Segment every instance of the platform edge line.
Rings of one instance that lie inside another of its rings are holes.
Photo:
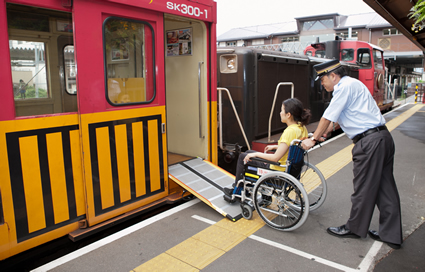
[[[357,269],[351,268],[319,257],[313,255],[285,245],[277,243],[267,239],[254,235],[250,235],[248,238],[252,239],[265,244],[284,250],[288,252],[311,260],[343,271],[347,271],[351,272],[358,271]]]
[[[198,198],[190,201],[171,209],[147,219],[143,221],[118,232],[102,239],[98,241],[66,255],[53,261],[48,263],[33,270],[30,272],[43,272],[51,270],[59,266],[75,259],[103,246],[108,244],[147,226],[171,215],[178,212],[190,207],[201,202]]]

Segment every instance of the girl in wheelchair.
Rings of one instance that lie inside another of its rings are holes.
[[[243,179],[244,166],[247,162],[262,167],[267,167],[266,163],[250,160],[254,157],[260,158],[271,161],[278,162],[283,165],[285,165],[287,160],[289,147],[291,143],[294,139],[303,139],[308,137],[308,132],[305,126],[308,124],[311,116],[310,110],[304,108],[302,102],[295,98],[291,98],[283,101],[280,114],[281,122],[286,124],[287,126],[280,138],[277,145],[272,145],[266,146],[264,153],[250,150],[240,154],[238,159],[235,180],[231,188],[223,188],[225,195],[231,197],[236,190],[235,189],[239,180]],[[270,165],[270,168],[276,170],[284,172],[285,168],[274,165]],[[266,153],[274,150],[274,153]]]

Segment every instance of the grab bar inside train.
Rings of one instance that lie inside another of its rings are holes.
[[[251,149],[244,130],[239,117],[229,90],[226,88],[217,87],[218,95],[219,115],[219,141],[220,147],[222,150],[224,149],[223,144],[222,122],[222,91],[228,92],[227,93],[235,115],[244,138],[247,146],[249,150]]]
[[[201,75],[201,68],[203,63],[202,61],[198,63],[198,86],[199,112],[199,138],[204,138],[202,131],[202,94]]]
[[[294,98],[294,84],[291,82],[281,82],[277,85],[276,89],[273,102],[269,119],[268,134],[268,142],[270,142],[271,134],[271,123],[273,115],[275,105],[277,97],[278,91],[279,91],[279,87],[283,85],[291,85],[291,98]]]

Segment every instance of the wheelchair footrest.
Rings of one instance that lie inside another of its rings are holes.
[[[224,200],[230,203],[232,203],[236,202],[236,198],[232,199],[233,198],[227,195],[223,195]]]

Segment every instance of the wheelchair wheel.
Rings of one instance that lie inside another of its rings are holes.
[[[281,172],[271,172],[264,175],[257,181],[253,191],[255,208],[260,216],[265,222],[266,224],[275,229],[283,231],[291,231],[297,229],[304,223],[308,216],[309,210],[309,204],[307,194],[299,181],[289,174]]]
[[[310,211],[313,211],[319,208],[324,202],[326,198],[327,194],[327,184],[325,179],[323,175],[317,167],[312,164],[305,162],[300,175],[300,182],[304,188],[307,193],[310,205]]]
[[[253,213],[253,209],[250,205],[246,204],[241,204],[242,214],[243,217],[247,220],[248,220],[252,219]]]

